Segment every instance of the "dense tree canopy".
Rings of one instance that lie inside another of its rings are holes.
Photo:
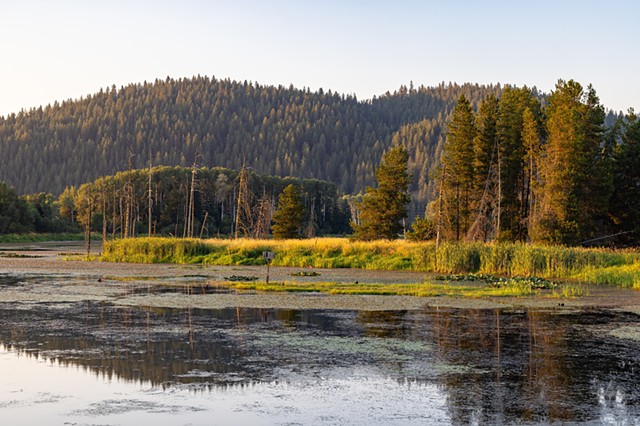
[[[610,206],[615,230],[618,234],[618,241],[623,245],[636,244],[640,239],[640,121],[633,110],[630,110],[626,118],[620,121],[620,130],[615,130],[621,132],[621,143],[615,148],[612,171],[613,183],[613,191]]]
[[[19,198],[15,190],[14,190],[4,183],[0,181],[0,234],[29,232],[35,230],[32,217],[30,216],[26,201]]]
[[[607,117],[592,86],[585,90],[578,82],[560,80],[543,105],[532,90],[505,86],[500,97],[488,96],[476,114],[464,96],[460,97],[449,124],[441,172],[438,176],[440,183],[439,209],[430,208],[430,224],[440,224],[443,236],[450,239],[531,241],[571,244],[587,243],[610,244],[638,241],[636,220],[639,202],[638,197],[638,125],[633,111],[625,118],[619,118],[608,131],[605,126]]]
[[[58,213],[58,203],[51,194],[42,193],[24,196],[18,196],[15,190],[4,183],[0,181],[0,234],[37,232],[42,233],[69,232],[77,231],[77,227],[73,224],[62,219]]]

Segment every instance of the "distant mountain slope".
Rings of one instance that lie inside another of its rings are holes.
[[[442,84],[436,87],[405,88],[362,103],[353,97],[330,92],[269,86],[199,76],[189,79],[169,79],[108,89],[76,101],[69,101],[0,118],[0,181],[6,181],[21,193],[46,192],[59,193],[67,186],[76,185],[129,168],[145,168],[151,159],[154,165],[190,165],[195,161],[201,166],[239,168],[244,161],[260,174],[324,179],[335,182],[343,193],[357,193],[374,183],[374,173],[383,152],[393,140],[406,146],[410,153],[410,165],[414,178],[414,212],[422,210],[431,192],[429,173],[438,161],[448,118],[460,93],[464,93],[475,106],[490,92],[500,93],[500,86]]]

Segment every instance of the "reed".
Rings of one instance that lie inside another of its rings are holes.
[[[212,239],[208,240],[167,238],[137,238],[109,241],[104,244],[102,261],[154,263],[160,262],[175,263],[197,263],[215,265],[261,265],[266,263],[262,256],[263,251],[272,251],[277,254],[271,265],[279,266],[329,268],[354,268],[378,270],[407,270],[453,274],[478,273],[504,276],[541,277],[549,279],[569,279],[591,283],[640,288],[640,254],[636,251],[623,251],[594,248],[583,248],[512,243],[443,243],[437,251],[434,242],[386,241],[356,242],[343,238],[324,238],[301,240]]]
[[[581,283],[577,282],[567,282],[552,291],[551,297],[567,299],[588,296],[589,292],[585,285]]]
[[[640,262],[636,263],[626,264],[599,268],[595,267],[589,267],[577,275],[576,278],[583,282],[605,285],[612,285],[640,290]]]

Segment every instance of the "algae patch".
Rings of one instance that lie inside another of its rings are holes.
[[[640,326],[624,326],[613,330],[608,333],[615,337],[622,339],[632,340],[636,341],[640,341]]]

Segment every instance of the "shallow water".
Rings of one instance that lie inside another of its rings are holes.
[[[428,308],[408,311],[288,310],[242,308],[232,309],[172,309],[119,307],[108,302],[82,302],[70,303],[0,303],[0,409],[6,424],[377,424],[598,424],[640,424],[640,342],[613,336],[611,330],[639,326],[640,318],[635,314],[595,310],[569,312],[549,310],[473,310]]]

